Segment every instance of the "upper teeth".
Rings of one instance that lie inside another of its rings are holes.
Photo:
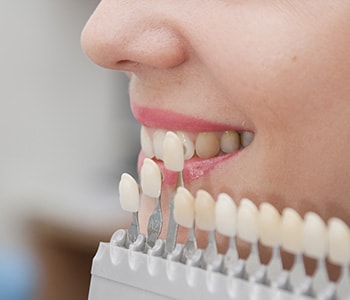
[[[254,133],[246,131],[240,132],[233,130],[228,130],[221,132],[202,132],[198,133],[178,131],[176,133],[183,145],[184,149],[184,156],[185,160],[189,159],[195,156],[202,158],[209,158],[214,157],[222,153],[232,153],[237,151],[242,148],[246,147],[251,143],[254,138]],[[152,158],[154,157],[160,160],[163,160],[163,145],[166,131],[162,129],[154,129],[143,127],[141,129],[141,146],[143,151],[146,156]]]

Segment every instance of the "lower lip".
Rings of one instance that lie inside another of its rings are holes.
[[[228,160],[235,156],[241,152],[241,150],[236,152],[228,154],[218,156],[208,159],[194,158],[185,161],[185,164],[183,172],[183,178],[185,183],[189,183],[197,179],[206,175],[211,171],[219,167]],[[170,171],[165,169],[163,161],[158,160],[154,160],[158,165],[163,173],[164,177],[163,184],[166,185],[175,185],[177,181],[177,172]],[[139,155],[138,164],[138,170],[140,171],[143,161],[146,157],[142,151],[141,151]]]

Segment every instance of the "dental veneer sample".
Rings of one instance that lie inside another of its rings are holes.
[[[142,191],[145,194],[150,197],[156,198],[160,196],[161,190],[162,177],[161,172],[157,164],[152,160],[148,158],[145,158],[143,162],[143,166],[142,166],[140,175],[141,179],[141,183]]]
[[[235,203],[231,197],[224,193],[222,193],[218,196],[215,207],[215,212],[216,230],[221,234],[230,237],[235,236],[237,231],[237,207]]]
[[[163,157],[165,168],[169,170],[177,172],[181,172],[183,170],[184,166],[184,148],[182,143],[178,136],[173,132],[169,131],[168,131],[165,136],[163,146]]]
[[[254,203],[250,200],[244,197],[241,201],[238,207],[237,216],[237,233],[238,237],[244,241],[251,243],[255,243],[258,239],[258,225],[257,220],[258,214],[258,210]]]
[[[295,254],[301,253],[303,249],[303,227],[304,225],[303,220],[299,214],[294,210],[290,208],[286,208],[282,211],[281,224],[281,245],[283,249],[290,253]]]
[[[178,187],[177,191],[174,198],[174,217],[176,222],[180,225],[184,227],[189,228],[193,227],[195,214],[194,199],[193,195],[185,188],[183,187]]]
[[[349,265],[350,261],[350,231],[348,226],[341,220],[337,218],[331,218],[328,222],[328,230],[329,252],[328,257],[331,262],[338,265]]]
[[[207,231],[211,231],[215,230],[216,225],[215,224],[215,202],[212,196],[207,192],[203,190],[198,190],[195,199],[195,217],[196,225],[199,229]]]
[[[266,246],[273,247],[279,246],[281,241],[281,218],[279,213],[275,207],[268,203],[264,202],[259,205],[258,223],[259,229],[259,235],[261,243]]]
[[[122,174],[121,179],[119,183],[119,198],[122,209],[129,212],[137,212],[139,209],[139,202],[140,198],[139,187],[137,183],[134,178],[130,175],[126,173]]]
[[[303,243],[303,250],[306,255],[312,258],[317,259],[322,259],[327,255],[328,251],[328,236],[326,224],[324,222],[318,214],[311,212],[307,212],[304,218]]]

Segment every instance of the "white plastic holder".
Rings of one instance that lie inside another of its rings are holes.
[[[242,299],[261,300],[266,299],[285,300],[298,299],[302,300],[313,299],[308,297],[294,294],[287,291],[223,274],[218,272],[210,271],[169,259],[154,255],[149,250],[148,254],[123,247],[124,236],[122,231],[118,231],[113,236],[111,243],[100,243],[98,250],[93,260],[91,282],[88,300],[128,299],[132,300],[183,299],[213,300],[222,299]]]

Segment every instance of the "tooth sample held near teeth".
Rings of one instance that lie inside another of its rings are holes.
[[[198,134],[195,144],[196,153],[198,157],[206,159],[209,158],[216,156],[220,151],[220,144],[219,140],[214,132],[203,132]]]
[[[181,172],[183,170],[184,166],[184,148],[179,138],[174,132],[168,131],[165,136],[163,146],[163,158],[164,164],[166,169],[177,172]]]
[[[156,198],[160,196],[161,191],[162,177],[161,172],[158,166],[154,161],[149,158],[145,158],[143,162],[143,165],[141,169],[141,175],[140,173],[141,180],[141,184],[142,192],[146,195],[150,197]]]

